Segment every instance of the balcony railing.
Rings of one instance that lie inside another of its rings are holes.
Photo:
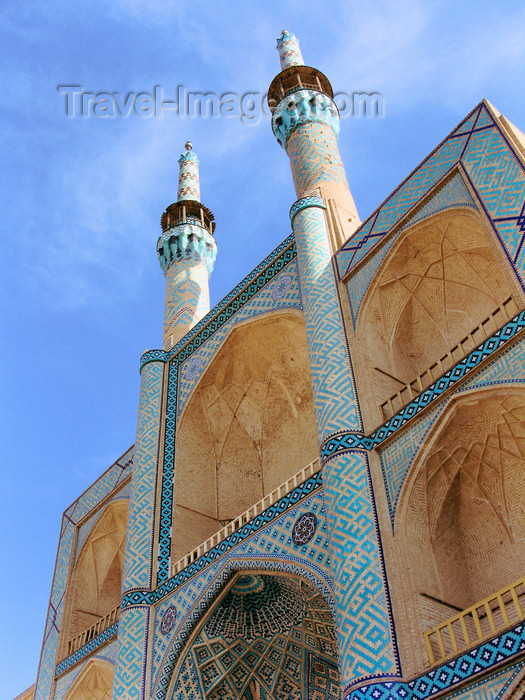
[[[383,420],[388,420],[420,393],[427,388],[447,371],[470,353],[476,347],[488,338],[521,310],[515,300],[511,295],[486,318],[443,356],[413,380],[407,384],[381,404]]]
[[[204,542],[184,556],[171,566],[171,576],[174,576],[225,539],[279,500],[280,499],[320,470],[321,467],[319,459],[316,459],[280,486],[218,531]]]
[[[425,633],[425,643],[431,665],[436,665],[466,649],[475,646],[504,629],[514,625],[525,618],[525,576],[517,581],[445,621]]]
[[[82,647],[94,638],[103,632],[116,622],[119,618],[120,612],[120,605],[119,605],[87,629],[80,634],[68,641],[67,657],[69,656]]]

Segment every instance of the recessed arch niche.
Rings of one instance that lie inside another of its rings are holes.
[[[70,578],[67,591],[66,622],[62,629],[67,633],[61,636],[61,647],[65,653],[68,641],[90,627],[113,610],[120,604],[125,548],[128,508],[128,500],[119,499],[109,503],[102,512],[83,545]]]
[[[111,700],[112,695],[113,673],[114,669],[112,664],[107,661],[99,659],[93,659],[88,662],[79,675],[65,696],[64,700]]]
[[[523,291],[494,234],[483,217],[471,208],[454,208],[434,215],[416,224],[403,233],[381,265],[367,294],[358,321],[358,334],[370,359],[373,388],[378,406],[425,371],[493,313],[506,299],[513,296],[519,309],[523,307]],[[493,330],[505,322],[502,315],[495,317]]]
[[[191,637],[174,671],[167,695],[167,700],[205,700],[258,700],[320,698],[331,700],[339,700],[341,692],[336,654],[335,629],[330,607],[319,591],[303,578],[279,573],[247,571],[238,573],[227,587],[211,605]]]
[[[427,437],[420,457],[413,466],[400,498],[395,525],[395,534],[404,571],[404,602],[413,612],[410,622],[420,654],[425,658],[423,633],[520,578],[525,570],[525,474],[523,467],[525,456],[525,389],[509,387],[503,390],[476,391],[452,401],[439,423]],[[413,649],[407,649],[407,664],[412,664]]]
[[[301,314],[283,313],[263,317],[233,329],[215,356],[190,397],[177,427],[172,548],[172,562],[178,559],[295,474],[319,455],[304,321]]]

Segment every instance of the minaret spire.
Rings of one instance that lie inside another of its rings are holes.
[[[287,30],[283,29],[281,34],[277,40],[277,46],[280,56],[281,70],[283,71],[292,66],[302,66],[304,63],[297,38]]]
[[[215,223],[213,213],[200,202],[199,161],[189,140],[185,145],[185,152],[179,158],[178,200],[166,209],[161,218],[162,234],[157,243],[157,254],[167,282],[164,327],[164,349],[169,351],[209,310],[209,291],[208,280],[213,268],[217,249],[214,237]]]
[[[196,154],[192,151],[192,143],[188,140],[185,145],[186,153],[182,154],[178,161],[180,165],[179,175],[178,194],[177,201],[188,200],[200,201],[199,165],[199,161]]]
[[[333,100],[333,92],[330,82],[321,71],[305,65],[296,37],[287,30],[283,30],[277,41],[282,71],[271,82],[268,94],[268,100],[272,115],[272,128],[277,139],[287,152],[290,159],[296,192],[299,198],[317,192],[326,201],[331,247],[334,254],[355,231],[360,223],[356,207],[349,187],[337,144],[339,129],[339,112]]]

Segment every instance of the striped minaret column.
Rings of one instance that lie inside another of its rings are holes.
[[[321,458],[335,599],[340,670],[344,699],[405,697],[406,688],[401,677],[378,526],[360,413],[332,261],[339,221],[334,220],[334,211],[341,219],[348,214],[346,227],[341,220],[342,236],[354,231],[359,221],[337,147],[339,121],[330,84],[324,75],[315,69],[298,64],[289,65],[295,38],[284,31],[278,42],[282,65],[288,66],[273,80],[269,93],[274,134],[289,156],[298,199],[289,213],[295,238]]]
[[[179,159],[180,168],[177,202],[168,207],[161,218],[162,234],[157,243],[157,254],[166,279],[166,293],[163,340],[163,348],[168,351],[210,310],[209,291],[209,278],[215,261],[217,248],[213,234],[215,227],[213,213],[200,203],[199,162],[190,142],[186,142],[186,151]]]

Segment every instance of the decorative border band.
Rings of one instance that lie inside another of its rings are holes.
[[[525,327],[525,309],[508,322],[488,339],[476,348],[385,423],[368,437],[360,433],[346,432],[339,432],[328,437],[321,446],[321,461],[323,465],[336,454],[353,449],[359,449],[372,450],[440,396],[452,386],[461,380],[469,373],[474,370],[485,360],[520,333]]]
[[[302,198],[296,201],[292,206],[289,214],[292,227],[295,218],[298,213],[302,210],[309,207],[318,207],[326,210],[326,206],[323,199],[319,197],[315,196],[311,196]]]
[[[387,682],[373,683],[345,693],[345,700],[396,700],[400,698],[411,700],[424,700],[471,680],[480,674],[493,670],[497,666],[514,658],[525,651],[525,624],[520,624],[483,644],[420,676],[405,684]]]
[[[140,589],[126,592],[122,598],[121,609],[142,605],[153,605],[224,554],[281,516],[288,510],[296,505],[322,486],[321,472],[317,472],[282,498],[200,557],[176,575],[163,583],[152,591]]]
[[[101,646],[118,633],[118,621],[117,621],[103,632],[91,640],[85,645],[79,649],[73,654],[65,659],[56,666],[55,677],[58,676],[84,658],[97,648]]]

